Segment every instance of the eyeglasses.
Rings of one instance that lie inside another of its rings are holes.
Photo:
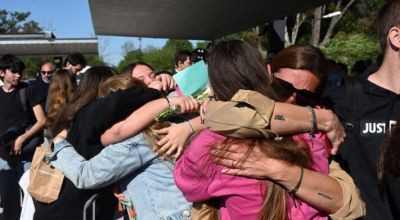
[[[283,99],[279,101],[283,101],[290,97],[295,91],[297,95],[296,98],[296,102],[298,105],[305,106],[307,105],[314,106],[321,104],[321,99],[319,95],[313,92],[303,89],[300,90],[295,88],[292,84],[284,80],[280,79],[276,77],[273,77],[273,80],[271,85],[275,92],[277,93],[278,97]]]
[[[54,71],[41,71],[41,74],[46,75],[47,74],[48,75],[54,73]]]

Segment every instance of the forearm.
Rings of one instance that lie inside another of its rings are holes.
[[[41,121],[38,121],[29,129],[23,134],[21,135],[24,136],[24,140],[27,140],[28,139],[43,129],[45,124],[45,120]]]
[[[324,211],[330,214],[337,212],[341,208],[343,204],[343,193],[342,189],[340,185],[336,179],[327,175],[316,172],[308,169],[304,169],[304,172],[300,187],[299,188],[295,195],[299,199],[315,207],[320,210]],[[277,181],[285,187],[285,188],[290,190],[294,188],[299,181],[300,177],[300,167],[296,166],[292,166],[288,165],[283,173],[281,177],[277,178]]]
[[[26,140],[33,136],[35,134],[40,131],[44,128],[46,122],[46,118],[42,108],[40,105],[35,105],[37,106],[33,107],[33,112],[36,119],[36,123],[28,130],[23,134],[21,135],[25,138],[23,139]]]
[[[101,141],[104,146],[122,141],[130,137],[135,135],[143,129],[149,126],[154,120],[154,116],[160,113],[164,110],[169,107],[168,102],[164,99],[157,99],[146,104],[131,114],[128,118],[123,121],[116,124],[105,132],[101,137]]]
[[[134,145],[127,143],[121,143],[110,146],[104,149],[97,155],[88,161],[76,152],[72,145],[65,141],[55,143],[56,160],[52,161],[51,164],[61,171],[77,188],[86,189],[100,188],[113,183],[139,168],[143,165],[138,158],[137,153],[134,149]]]
[[[309,131],[311,127],[311,113],[307,108],[290,104],[276,102],[275,107],[271,116],[271,130],[279,134],[283,135]],[[330,110],[322,109],[314,109],[316,113],[317,123],[318,128],[322,131],[328,131],[330,127],[331,120],[333,119],[333,114]]]

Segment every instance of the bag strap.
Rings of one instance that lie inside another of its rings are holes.
[[[359,110],[361,98],[363,88],[361,83],[359,79],[357,78],[349,76],[345,78],[345,82],[347,94],[346,99],[346,117],[344,126],[346,130],[346,131],[351,132],[354,130],[354,124],[356,120],[360,113],[360,108]]]
[[[28,111],[27,103],[26,94],[26,87],[23,88],[19,90],[20,100],[23,106],[23,111],[26,112]]]

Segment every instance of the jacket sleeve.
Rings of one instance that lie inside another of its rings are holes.
[[[337,220],[356,219],[366,215],[366,209],[365,204],[361,198],[360,194],[352,179],[345,171],[341,169],[340,165],[336,161],[332,161],[329,166],[330,169],[329,176],[334,177],[339,183],[342,189],[343,193],[343,205],[336,213],[329,215],[333,220]]]
[[[160,97],[160,92],[154,89],[141,87],[132,87],[125,90],[120,90],[107,96],[104,98],[98,100],[92,105],[89,107],[91,108],[89,112],[95,112],[99,116],[105,116],[103,117],[98,117],[97,120],[96,126],[98,130],[103,131],[111,127],[112,125],[128,116],[128,115],[148,102]]]
[[[231,101],[224,102],[220,101],[213,101],[208,104],[205,116],[205,126],[213,131],[230,137],[239,138],[259,137],[263,136],[267,138],[272,138],[277,136],[270,128],[270,122],[275,104],[274,100],[272,100],[264,96],[257,92],[248,90],[241,90],[232,97]]]
[[[52,156],[55,160],[51,161],[51,164],[62,172],[77,188],[84,189],[90,189],[101,188],[117,181],[143,166],[144,161],[139,159],[139,153],[135,147],[135,143],[126,139],[126,141],[111,145],[105,148],[97,155],[89,160],[87,160],[77,153],[73,146],[65,140],[63,140],[55,145],[54,152]]]

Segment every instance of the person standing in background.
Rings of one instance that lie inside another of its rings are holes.
[[[31,83],[31,86],[33,86],[37,93],[40,99],[40,104],[45,111],[46,107],[46,101],[48,93],[49,86],[51,78],[55,70],[55,67],[53,63],[49,62],[45,62],[41,67],[39,78],[35,80]]]

